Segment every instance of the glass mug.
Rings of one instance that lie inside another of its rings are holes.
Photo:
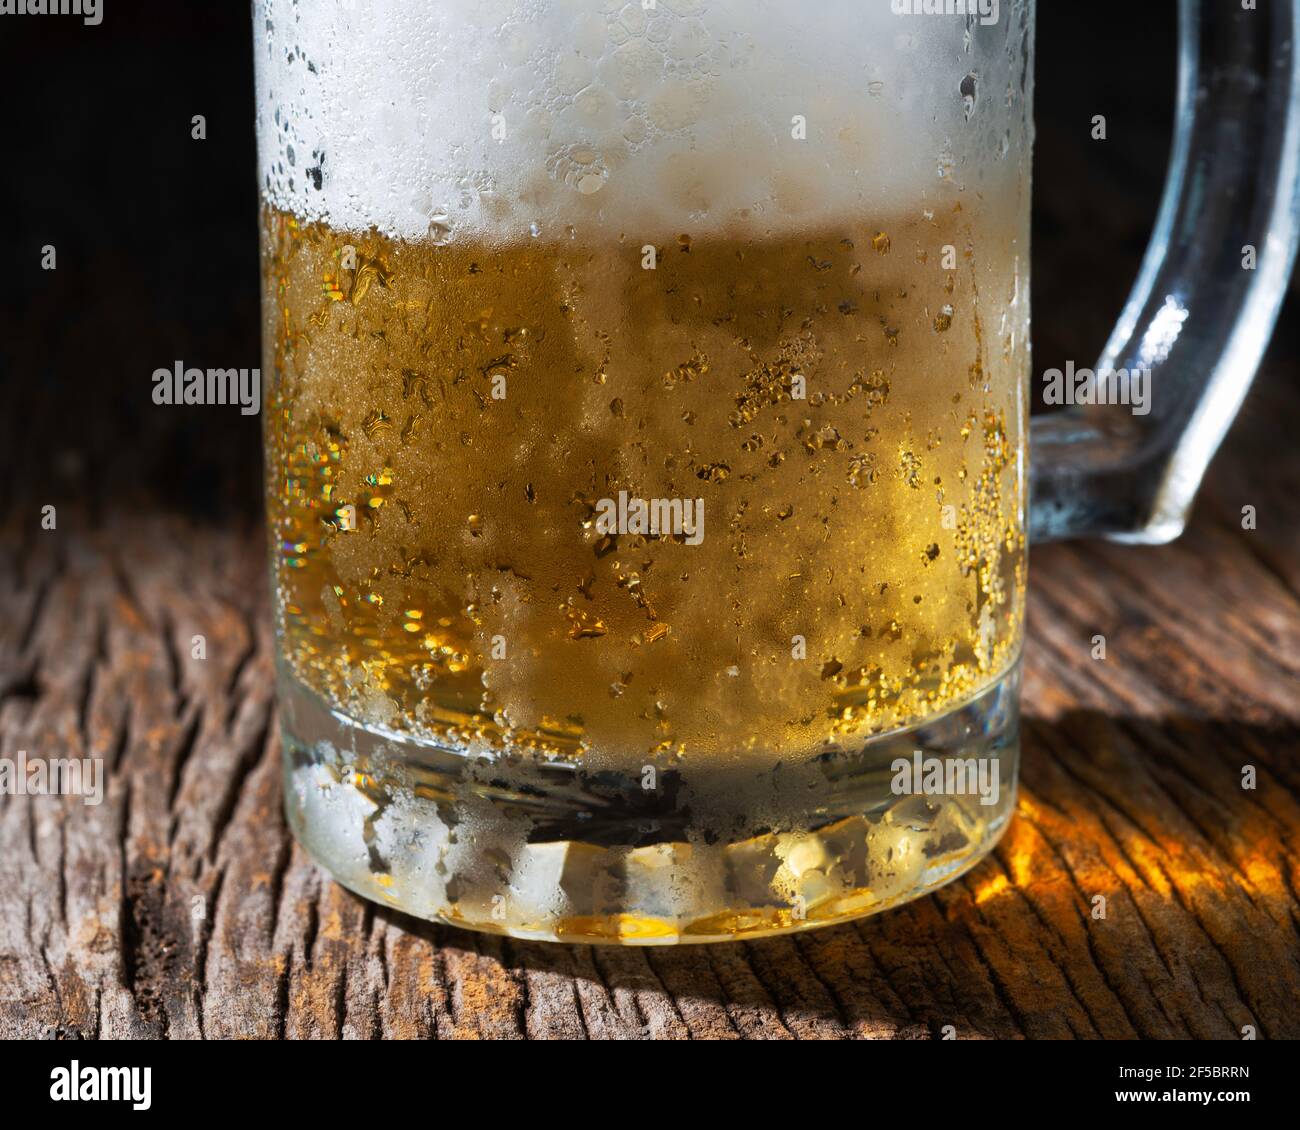
[[[1144,270],[1096,371],[1123,374],[1091,387],[1125,393],[1034,421],[1034,506],[1028,500],[1029,248],[1033,4],[758,0],[257,2],[254,6],[263,223],[267,483],[286,807],[296,837],[347,888],[416,916],[519,937],[648,945],[752,937],[848,920],[911,899],[970,869],[996,842],[1014,811],[1027,539],[1088,533],[1144,542],[1176,537],[1204,469],[1246,390],[1275,318],[1297,243],[1295,3],[1183,6],[1180,110],[1168,187]]]

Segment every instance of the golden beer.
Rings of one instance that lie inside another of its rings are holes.
[[[266,287],[274,385],[267,415],[268,501],[277,544],[276,593],[284,661],[296,681],[347,717],[485,762],[506,781],[553,764],[630,783],[702,780],[680,834],[646,845],[670,857],[713,836],[748,849],[783,823],[782,774],[798,781],[821,756],[948,711],[1005,675],[1019,649],[1024,575],[1023,489],[1020,450],[1022,351],[982,326],[974,263],[943,272],[931,260],[971,239],[962,215],[856,225],[777,242],[682,235],[649,253],[630,243],[609,249],[540,240],[521,246],[406,244],[267,213]],[[702,499],[703,537],[600,533],[594,518],[598,501],[624,493],[637,499]],[[827,852],[804,828],[791,828],[768,849],[773,901],[791,904],[802,887],[785,856]],[[928,816],[933,841],[978,845],[994,812],[954,800]],[[352,786],[382,809],[407,784],[377,757],[352,765]],[[1010,284],[1009,263],[984,269],[991,287]],[[811,895],[859,897],[819,881]],[[580,822],[558,843],[582,845]]]

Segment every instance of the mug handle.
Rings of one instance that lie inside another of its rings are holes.
[[[1110,370],[1149,370],[1147,415],[1134,414],[1131,405],[1076,405],[1032,420],[1030,540],[1094,535],[1141,545],[1167,542],[1180,535],[1203,474],[1247,392],[1275,324],[1295,257],[1300,222],[1300,0],[1213,0],[1180,0],[1178,93],[1173,150],[1157,220],[1137,281],[1094,371],[1099,375]]]

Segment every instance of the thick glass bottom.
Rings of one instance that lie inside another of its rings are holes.
[[[996,843],[1014,810],[1018,761],[1019,663],[968,702],[921,725],[872,738],[853,751],[835,751],[798,763],[774,763],[748,751],[706,764],[593,772],[567,761],[478,756],[366,727],[333,710],[283,672],[280,681],[286,808],[296,838],[337,880],[360,895],[418,917],[521,938],[593,943],[671,944],[759,937],[822,926],[874,913],[929,892],[968,870]]]

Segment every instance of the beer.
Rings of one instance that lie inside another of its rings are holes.
[[[263,211],[267,484],[291,819],[300,837],[351,888],[416,914],[521,936],[654,942],[753,935],[854,916],[909,896],[969,866],[1005,824],[1014,794],[1014,742],[990,723],[1013,693],[1022,631],[1024,574],[1023,382],[1027,364],[1023,208],[941,187],[872,211],[859,201],[772,216],[741,208],[717,218],[692,207],[588,208],[620,174],[578,149],[567,168],[544,172],[534,219],[490,225],[436,208],[425,230],[323,215],[267,192]],[[995,764],[991,791],[899,791],[915,750],[971,751]]]

